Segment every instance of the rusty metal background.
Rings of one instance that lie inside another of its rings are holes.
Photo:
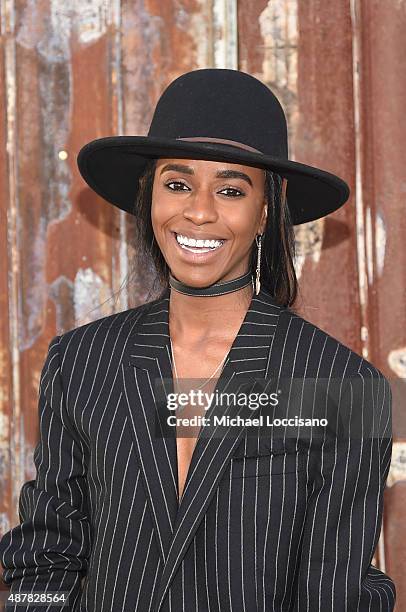
[[[290,158],[320,167],[344,177],[352,188],[350,202],[327,218],[295,228],[300,252],[296,264],[302,291],[297,304],[300,313],[375,363],[402,392],[406,381],[406,221],[405,134],[406,65],[406,2],[402,0],[338,0],[330,4],[319,0],[164,0],[0,0],[0,187],[1,206],[0,309],[0,535],[18,521],[17,506],[21,483],[34,477],[33,452],[37,439],[37,399],[40,374],[50,337],[79,325],[146,301],[150,279],[148,271],[135,269],[132,218],[108,205],[85,186],[78,173],[75,158],[82,145],[93,138],[116,134],[146,134],[156,100],[165,86],[184,71],[206,67],[240,68],[265,81],[282,101],[288,120]],[[375,560],[396,582],[398,593],[397,611],[406,610],[406,587],[402,579],[406,569],[404,506],[406,495],[406,432],[406,417],[400,400],[394,408],[395,446],[385,499],[384,524]]]

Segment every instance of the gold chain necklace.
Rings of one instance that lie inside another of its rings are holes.
[[[202,389],[215,375],[226,360],[228,355],[228,351],[225,356],[215,370],[211,375],[203,384],[196,388],[198,389]],[[177,380],[177,382],[179,378],[177,370],[175,356],[173,347],[171,338],[170,340],[171,348],[173,363],[175,374],[175,376]],[[180,389],[180,387],[179,383],[177,383],[179,387]]]

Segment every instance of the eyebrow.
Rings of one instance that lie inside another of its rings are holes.
[[[239,178],[246,181],[252,188],[253,186],[251,178],[246,174],[240,171],[232,170],[226,169],[228,170],[219,170],[216,174],[216,178]],[[166,164],[162,169],[160,175],[167,171],[171,170],[191,175],[194,175],[194,170],[189,166],[181,164]]]

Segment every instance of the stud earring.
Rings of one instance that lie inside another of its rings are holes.
[[[257,235],[255,239],[256,240],[257,248],[258,248],[257,255],[256,277],[255,290],[256,294],[258,295],[260,291],[260,274],[261,258],[262,238],[263,234],[259,235]]]

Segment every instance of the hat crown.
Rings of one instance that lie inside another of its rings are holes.
[[[149,130],[148,136],[167,138],[214,138],[238,142],[253,148],[266,155],[282,159],[288,159],[288,146],[287,123],[283,108],[274,93],[263,83],[251,75],[237,70],[225,69],[200,69],[183,74],[170,83],[157,102]]]

